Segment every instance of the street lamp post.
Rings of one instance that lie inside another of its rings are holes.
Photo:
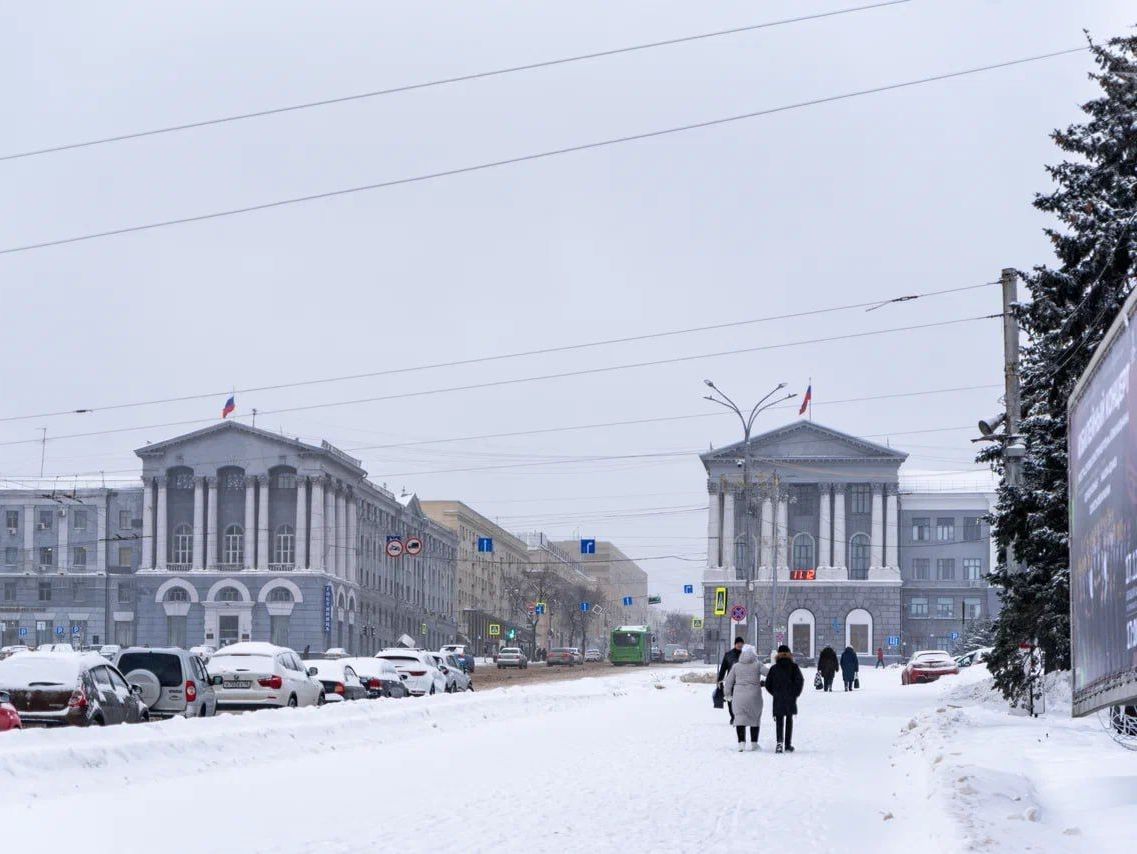
[[[748,415],[744,414],[741,408],[709,379],[705,379],[704,384],[712,390],[712,395],[705,395],[704,399],[720,405],[735,413],[741,422],[743,430],[742,488],[743,506],[743,536],[749,541],[751,534],[750,518],[752,514],[750,494],[750,441],[752,428],[758,414],[797,395],[792,393],[771,401],[772,396],[787,386],[787,382],[781,382],[759,400],[750,411]],[[757,575],[758,550],[756,536],[752,555],[746,562],[746,578],[748,615],[755,620],[755,645],[757,649],[757,618],[753,614],[752,587]],[[736,542],[734,532],[723,532],[729,535],[731,544]],[[776,567],[772,567],[772,571],[776,577]],[[771,609],[775,608],[772,600]]]

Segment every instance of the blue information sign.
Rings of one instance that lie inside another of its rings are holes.
[[[900,643],[900,635],[889,635],[886,639],[887,645],[891,647],[898,647]]]
[[[959,631],[954,631],[949,634],[949,638],[954,641],[959,639],[960,635]]]
[[[494,551],[493,544],[493,539],[489,537],[479,537],[477,541],[477,551],[481,553],[491,553]]]
[[[324,633],[330,636],[332,629],[333,601],[334,601],[332,585],[326,584],[324,588]]]
[[[55,634],[58,636],[63,636],[65,631],[63,626],[56,626],[55,629]]]
[[[546,604],[543,602],[536,602],[534,610],[536,615],[539,616],[544,615],[546,611]]]
[[[839,631],[841,628],[841,624],[839,620],[834,620],[831,622],[831,626],[834,631]]]
[[[694,592],[694,588],[692,584],[685,584],[683,590],[684,594],[691,594]]]
[[[633,604],[633,597],[629,596],[625,596],[622,600],[623,607],[631,607]]]
[[[81,635],[81,626],[77,625],[73,625],[71,628],[71,633],[74,635]]]
[[[28,631],[27,627],[20,627],[17,634],[21,637],[25,637],[28,635]]]
[[[580,612],[588,612],[590,608],[590,603],[586,602],[580,602]]]
[[[592,538],[580,540],[580,554],[596,554],[596,540]]]

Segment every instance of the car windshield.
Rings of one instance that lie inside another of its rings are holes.
[[[129,652],[122,655],[119,660],[117,666],[121,673],[129,677],[130,673],[137,670],[148,670],[156,676],[161,686],[166,688],[177,687],[182,684],[182,669],[179,657],[169,653],[147,652]]]
[[[214,656],[209,663],[210,670],[215,672],[222,671],[261,671],[274,672],[274,660],[271,656],[246,654],[220,654]]]

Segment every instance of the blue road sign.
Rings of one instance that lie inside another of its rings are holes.
[[[949,638],[954,641],[959,639],[961,633],[954,631],[949,634]]]
[[[324,588],[324,633],[330,636],[332,629],[333,603],[334,600],[332,585],[326,584]]]
[[[590,608],[590,603],[586,602],[580,602],[580,608],[581,612],[588,612]]]
[[[898,647],[900,643],[900,636],[896,635],[889,635],[886,639],[887,645],[891,647]]]
[[[580,554],[596,554],[596,540],[592,538],[580,540]]]
[[[623,607],[631,607],[633,604],[633,597],[629,596],[625,596],[622,600]]]
[[[78,625],[73,625],[71,628],[71,633],[74,635],[81,635],[81,627]]]
[[[28,629],[25,627],[20,627],[18,631],[18,636],[22,637],[26,637],[28,634]]]
[[[683,590],[684,594],[691,594],[694,592],[694,588],[692,584],[685,584]]]
[[[542,602],[537,602],[534,609],[537,616],[545,615],[546,610],[546,603]]]
[[[493,544],[493,539],[489,537],[479,537],[477,541],[477,551],[481,553],[491,553],[494,551]]]
[[[55,629],[55,634],[58,636],[63,636],[65,631],[63,626],[56,626]]]
[[[834,631],[839,631],[841,628],[841,624],[839,620],[834,620],[831,622],[831,626]]]

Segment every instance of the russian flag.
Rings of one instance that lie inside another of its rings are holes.
[[[223,419],[233,412],[235,409],[235,396],[230,396],[224,405],[221,415]]]
[[[812,388],[811,384],[807,388],[807,390],[803,398],[801,406],[799,410],[799,417],[805,414],[811,403],[812,395]]]

